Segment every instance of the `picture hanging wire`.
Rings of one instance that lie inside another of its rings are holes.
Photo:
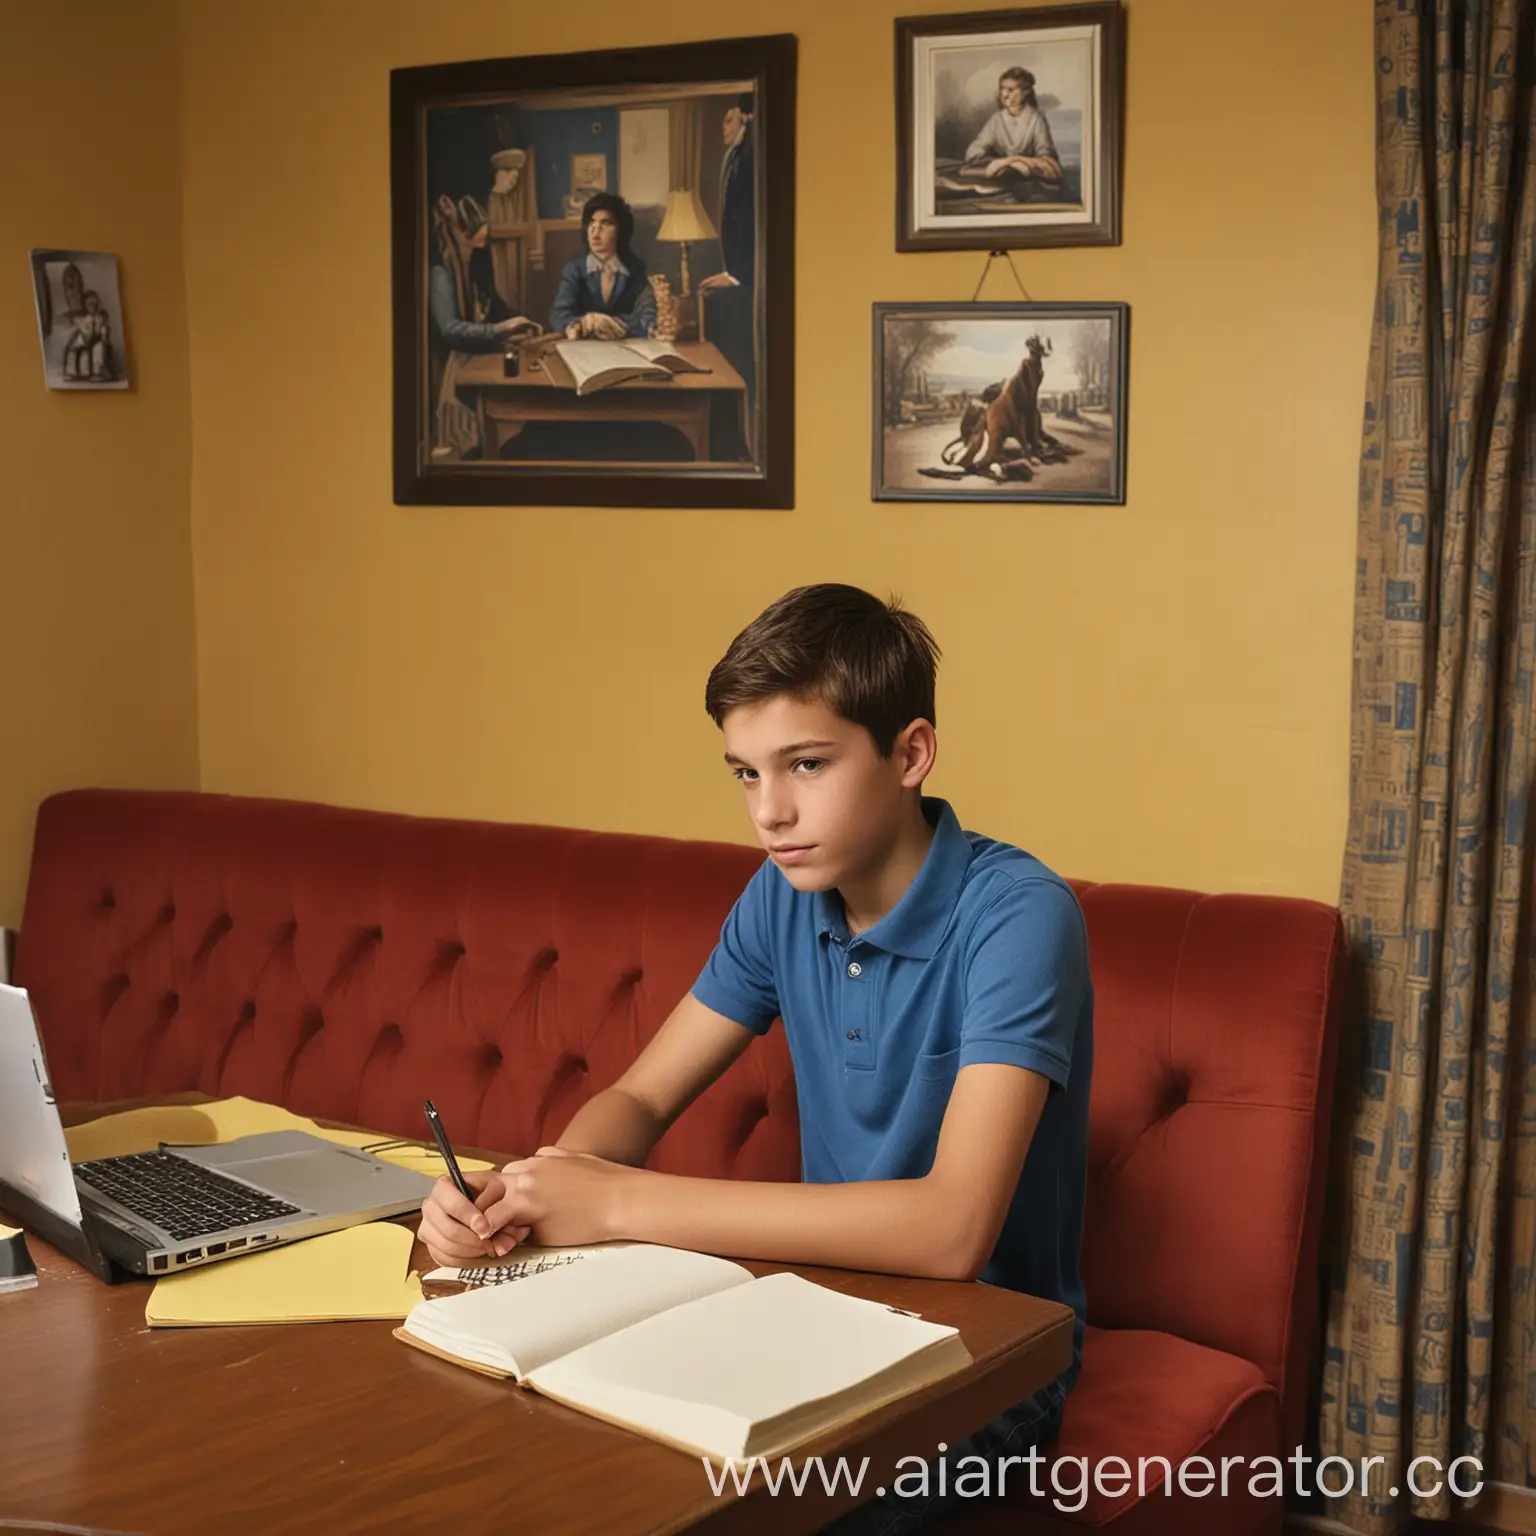
[[[989,252],[971,301],[975,303],[995,260],[1005,259],[1020,291],[1026,301],[1033,302],[1030,296],[1022,283],[1010,253],[1001,249],[994,249]]]

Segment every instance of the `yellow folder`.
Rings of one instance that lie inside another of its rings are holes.
[[[409,1229],[395,1223],[381,1222],[362,1225],[247,1256],[223,1260],[185,1273],[157,1280],[146,1304],[145,1319],[151,1327],[235,1325],[402,1318],[424,1297],[417,1273],[407,1271],[414,1237]]]

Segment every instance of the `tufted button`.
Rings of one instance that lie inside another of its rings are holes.
[[[163,1005],[166,1013],[173,1014],[177,1012],[179,1008],[179,997],[178,993],[174,991],[169,991],[166,996]]]
[[[377,925],[365,930],[363,937],[367,940],[373,943],[381,943],[383,939],[383,931],[381,926]]]
[[[403,1044],[403,1033],[398,1023],[390,1022],[383,1025],[379,1032],[376,1044],[379,1046],[397,1048]]]
[[[628,972],[621,978],[623,983],[630,986],[636,986],[643,980],[643,972],[638,966]]]
[[[167,902],[160,912],[160,920],[162,924],[168,926],[175,921],[176,913],[176,908],[173,902]]]
[[[585,1059],[579,1057],[573,1058],[572,1065],[572,1070],[578,1074],[585,1075],[589,1073],[589,1065]]]
[[[104,909],[111,909],[116,907],[116,898],[114,894],[111,890],[107,890],[102,895],[100,899],[100,906]]]
[[[256,1017],[257,1009],[256,1002],[252,999],[246,1001],[241,1008],[239,1018],[241,1023],[251,1021]]]
[[[504,1058],[501,1048],[494,1043],[488,1043],[482,1054],[482,1063],[485,1068],[494,1070],[502,1064]]]
[[[231,914],[224,913],[213,924],[215,932],[221,935],[230,932],[235,924]]]
[[[551,946],[540,952],[535,958],[534,965],[536,969],[546,971],[552,969],[558,961],[559,957],[558,950]]]

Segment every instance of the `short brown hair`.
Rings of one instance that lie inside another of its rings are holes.
[[[737,635],[711,673],[706,688],[706,708],[718,727],[731,709],[782,695],[823,702],[843,717],[868,730],[881,757],[890,757],[897,735],[916,718],[935,723],[935,679],[940,650],[928,628],[893,597],[888,603],[852,585],[826,583],[795,588],[773,603]]]

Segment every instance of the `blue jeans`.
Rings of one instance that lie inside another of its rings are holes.
[[[1066,1399],[1077,1377],[1077,1367],[1073,1367],[1033,1394],[1008,1409],[966,1439],[948,1447],[943,1455],[945,1492],[939,1493],[938,1462],[928,1463],[924,1494],[902,1494],[890,1489],[870,1503],[862,1505],[823,1528],[817,1536],[906,1536],[930,1525],[972,1500],[953,1492],[956,1477],[975,1476],[979,1470],[973,1464],[956,1468],[966,1457],[980,1457],[992,1465],[989,1486],[995,1490],[1001,1481],[997,1464],[1004,1456],[1018,1456],[1052,1438],[1058,1430]],[[1014,1487],[1028,1486],[1025,1479],[1015,1473]],[[897,1481],[918,1476],[914,1470],[899,1474]]]

